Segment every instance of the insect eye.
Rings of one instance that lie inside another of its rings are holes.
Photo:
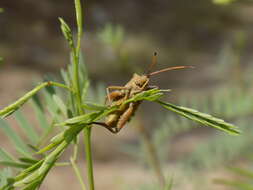
[[[135,83],[138,87],[142,87],[142,83],[140,82],[135,82]]]

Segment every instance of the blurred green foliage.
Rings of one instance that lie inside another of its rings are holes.
[[[229,167],[231,173],[235,174],[234,178],[232,179],[217,179],[217,178],[213,181],[217,184],[221,184],[231,188],[235,190],[253,190],[253,186],[252,181],[253,183],[253,173],[252,168],[245,168],[233,167]]]
[[[227,5],[233,2],[235,0],[213,0],[214,3],[217,4],[223,5]]]
[[[118,50],[123,45],[125,36],[125,32],[122,26],[118,25],[113,25],[109,23],[105,25],[104,29],[99,32],[98,35],[99,39],[106,44],[113,47],[113,49]]]
[[[0,58],[0,64],[4,63],[3,62],[3,58],[1,56]],[[2,8],[0,8],[0,13],[4,12],[4,9]]]

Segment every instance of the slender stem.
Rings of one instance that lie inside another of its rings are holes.
[[[142,141],[144,144],[148,154],[149,162],[150,165],[153,169],[156,175],[161,187],[164,188],[166,183],[165,180],[165,178],[162,171],[161,166],[157,153],[156,149],[154,145],[150,139],[150,138],[147,131],[144,127],[141,118],[139,118],[139,120],[136,126],[137,129],[142,138]]]
[[[81,41],[83,32],[82,27],[83,22],[82,9],[80,0],[75,0],[76,17],[78,30],[77,38],[77,42],[75,50],[72,53],[72,58],[74,62],[74,69],[73,84],[75,91],[75,95],[77,111],[78,115],[84,114],[84,111],[82,107],[82,101],[81,97],[82,97],[80,89],[79,78],[79,63],[80,57]],[[84,129],[84,140],[86,157],[87,167],[87,171],[89,186],[89,190],[95,190],[94,186],[93,165],[92,161],[91,140],[91,128],[86,128],[88,129]]]
[[[78,153],[78,149],[79,139],[80,138],[76,137],[76,141],[74,145],[74,149],[72,158],[73,158],[74,161],[78,160],[77,159]]]
[[[63,84],[51,81],[50,82],[49,80],[48,85],[51,85],[59,87],[64,88],[68,90],[74,92],[72,91],[74,90],[69,87]]]
[[[79,63],[80,57],[81,41],[83,32],[82,27],[82,9],[80,0],[75,0],[76,17],[78,30],[77,39],[77,44],[74,52],[73,52],[74,70],[74,84],[76,92],[77,107],[79,111],[78,110],[79,114],[83,113],[81,98],[81,94],[79,80]]]
[[[82,9],[82,8],[80,0],[75,0],[76,16],[78,29],[78,33],[77,44],[76,48],[77,52],[80,52],[81,44],[81,40],[83,33],[83,27],[82,29],[83,25],[82,27],[83,22]]]
[[[36,147],[37,145],[37,147],[41,147],[41,146],[51,133],[53,131],[55,122],[54,119],[53,120],[48,128],[42,135],[42,136],[37,143]]]
[[[86,187],[82,179],[82,177],[79,169],[76,163],[75,162],[75,161],[72,157],[70,160],[75,173],[78,179],[81,186],[82,190],[86,190]]]
[[[59,163],[55,163],[55,166],[61,167],[66,166],[68,166],[72,164],[68,162],[57,162]]]
[[[94,184],[93,167],[92,155],[91,146],[91,132],[92,128],[90,127],[84,129],[84,142],[85,146],[86,160],[88,172],[89,189],[92,190],[96,189],[95,188]]]
[[[40,84],[30,91],[13,103],[6,107],[1,110],[0,111],[0,116],[5,117],[12,113],[25,103],[33,96],[37,93],[42,89],[46,87],[46,86],[50,86],[52,85],[56,86],[70,90],[72,90],[71,89],[63,84],[55,82],[49,81],[48,81]],[[82,108],[82,105],[81,106]]]

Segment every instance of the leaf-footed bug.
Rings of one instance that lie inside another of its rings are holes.
[[[105,122],[94,122],[90,124],[95,124],[100,125],[106,128],[113,133],[118,133],[131,118],[134,114],[138,107],[142,101],[138,101],[125,104],[123,104],[125,101],[139,93],[154,88],[158,87],[149,85],[150,77],[157,74],[168,71],[172,70],[188,68],[194,68],[191,66],[181,66],[169,67],[155,72],[151,72],[151,70],[157,63],[157,53],[155,52],[152,58],[152,62],[149,67],[147,72],[143,75],[139,75],[135,73],[128,83],[124,86],[109,86],[106,88],[107,96],[105,101],[109,103],[110,106],[120,106],[117,110],[111,113],[105,118]],[[115,90],[111,93],[110,90]]]

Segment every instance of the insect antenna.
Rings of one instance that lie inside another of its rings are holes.
[[[149,73],[150,75],[152,69],[157,63],[157,52],[154,52],[153,56],[152,57],[152,62],[148,68],[147,72],[146,73],[147,76],[149,76]]]
[[[170,67],[160,70],[150,73],[147,75],[149,77],[160,73],[172,70],[182,69],[189,68],[195,68],[192,66],[177,66],[173,67]]]
[[[157,52],[154,52],[152,59],[152,62],[149,67],[146,73],[146,76],[149,78],[151,76],[164,72],[172,70],[182,69],[189,68],[195,68],[192,66],[180,66],[170,67],[160,70],[153,72],[151,72],[152,68],[157,64]]]

